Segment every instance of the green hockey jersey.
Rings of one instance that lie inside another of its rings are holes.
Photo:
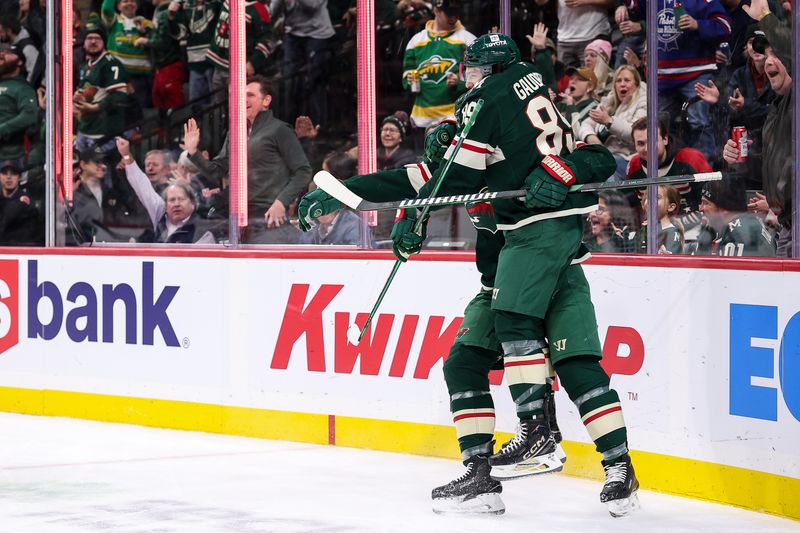
[[[722,256],[776,256],[776,242],[773,236],[760,219],[751,213],[742,213],[733,218],[725,227],[720,237],[712,243],[712,253]]]
[[[266,5],[260,0],[247,0],[245,4],[245,42],[246,56],[257,72],[263,71],[273,50],[271,19]],[[218,68],[229,70],[230,28],[230,21],[229,0],[225,0],[221,8],[213,36],[206,57]]]
[[[179,13],[177,20],[183,28],[182,34],[185,36],[187,61],[189,70],[199,71],[208,68],[211,64],[207,59],[207,53],[210,47],[220,10],[220,0],[184,0],[183,8]]]
[[[459,65],[463,59],[466,48],[475,40],[475,36],[458,23],[453,31],[447,32],[434,32],[433,27],[434,21],[429,21],[424,29],[413,36],[406,47],[403,60],[403,89],[410,90],[408,75],[410,71],[415,70],[419,73],[420,91],[416,96],[411,116],[415,125],[423,128],[436,123],[446,117],[452,117],[455,112],[455,101],[466,89],[464,80],[460,80],[454,88],[447,85],[447,78],[450,73],[459,74]]]
[[[458,152],[453,156],[454,146],[449,149],[446,158],[453,158],[452,165],[441,185],[439,195],[471,194],[479,191],[485,186],[494,191],[522,189],[530,172],[541,166],[552,176],[570,185],[595,181],[604,181],[607,176],[597,176],[612,167],[613,158],[604,147],[597,145],[585,146],[579,157],[567,161],[563,158],[575,149],[571,128],[550,99],[544,77],[534,65],[520,62],[510,66],[506,70],[483,79],[457,102],[457,120],[462,128],[476,108],[479,99],[484,103],[469,133]],[[597,195],[590,193],[571,193],[559,208],[531,209],[518,200],[493,201],[498,230],[512,230],[543,219],[584,215],[597,209]]]
[[[108,32],[107,47],[108,52],[115,57],[125,66],[126,72],[130,75],[150,75],[152,71],[149,51],[145,48],[134,46],[134,42],[141,37],[147,37],[147,35],[140,33],[134,24],[133,19],[128,18],[116,12],[116,0],[104,0],[101,8],[102,20]],[[145,28],[149,28],[151,24],[150,20],[144,19]]]
[[[127,96],[127,85],[128,79],[123,65],[115,57],[104,51],[96,61],[87,61],[82,67],[79,85],[86,102],[100,104],[100,112],[80,116],[77,131],[91,138],[99,138],[109,135],[121,134],[123,129],[125,116],[124,109],[121,105],[125,103]]]
[[[153,62],[155,68],[159,69],[181,60],[181,52],[179,40],[181,36],[181,28],[177,20],[170,20],[168,13],[169,4],[163,4],[155,8],[153,18],[153,22],[148,31],[148,43],[147,47],[152,53]]]

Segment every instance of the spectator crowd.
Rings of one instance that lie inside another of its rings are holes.
[[[658,112],[657,168],[659,176],[723,171],[722,182],[659,187],[657,221],[648,221],[646,191],[620,191],[601,194],[599,209],[586,220],[586,242],[592,250],[623,253],[647,251],[647,223],[658,224],[660,253],[790,256],[794,167],[792,156],[791,1],[773,0],[515,0],[511,37],[531,47],[527,59],[547,73],[553,101],[571,126],[575,142],[604,144],[618,161],[610,181],[647,178],[647,113]],[[83,245],[100,242],[214,243],[228,240],[229,141],[227,134],[231,0],[76,0],[74,16],[74,196],[66,207],[66,244]],[[245,0],[248,224],[240,240],[255,244],[358,244],[361,219],[349,211],[329,218],[313,234],[302,235],[293,223],[296,200],[308,190],[313,172],[324,167],[342,180],[358,173],[356,135],[355,0]],[[379,118],[375,128],[379,169],[399,168],[420,159],[426,129],[454,115],[455,101],[473,85],[462,69],[463,53],[476,36],[496,29],[500,9],[496,0],[375,0]],[[45,64],[45,0],[0,0],[0,244],[39,245],[43,244]],[[474,240],[462,209],[437,211],[427,232],[450,246],[468,246]],[[646,30],[658,33],[658,110],[647,110]],[[370,220],[368,241],[385,243],[392,226],[391,214],[381,213]],[[647,21],[647,1],[657,1],[658,20]]]

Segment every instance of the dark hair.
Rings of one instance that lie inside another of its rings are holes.
[[[257,74],[252,76],[247,77],[246,84],[257,83],[261,92],[263,96],[272,95],[272,84],[271,80],[266,77],[262,75]]]
[[[646,116],[642,117],[634,122],[631,127],[631,138],[633,138],[633,131],[647,130],[648,126],[648,120]],[[668,127],[666,122],[663,116],[659,116],[658,121],[659,134],[663,138],[668,136]]]
[[[330,173],[338,179],[345,180],[357,174],[357,160],[346,153],[341,151],[335,151],[328,154],[324,160],[324,164],[326,164],[330,171]]]
[[[15,34],[19,34],[21,30],[21,24],[18,18],[16,13],[11,12],[0,16],[0,26],[9,31]]]

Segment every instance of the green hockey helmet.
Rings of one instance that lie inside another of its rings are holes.
[[[467,67],[491,67],[495,65],[507,67],[521,60],[521,55],[519,49],[516,44],[509,36],[498,33],[489,33],[479,37],[466,49],[464,62]]]

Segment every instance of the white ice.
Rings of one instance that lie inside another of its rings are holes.
[[[677,532],[722,531],[736,533],[798,531],[800,523],[743,510],[640,490],[642,510],[632,517],[612,519],[598,500],[600,483],[557,474],[505,483],[503,496],[507,509],[506,515],[489,517],[437,516],[430,511],[430,489],[461,474],[462,466],[456,461],[343,448],[158,429],[58,418],[37,417],[0,413],[0,533],[61,533],[107,531],[131,533],[212,532],[495,532]]]

